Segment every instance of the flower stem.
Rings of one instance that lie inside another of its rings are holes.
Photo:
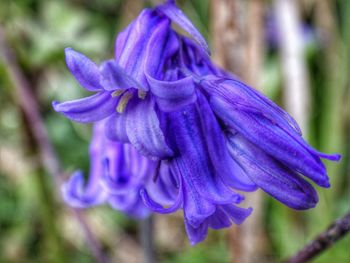
[[[139,224],[140,240],[142,245],[144,256],[144,263],[154,263],[155,261],[154,249],[153,230],[154,226],[153,221],[154,220],[153,216],[149,216],[149,217],[145,219],[140,221]]]
[[[300,263],[307,262],[323,252],[330,247],[337,241],[343,237],[350,232],[350,212],[343,217],[337,220],[329,226],[327,230],[320,234],[313,240],[293,256],[284,262],[286,263]]]

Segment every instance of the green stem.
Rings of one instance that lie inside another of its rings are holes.
[[[66,263],[67,259],[65,251],[63,239],[62,238],[58,231],[58,224],[57,205],[53,199],[51,192],[51,188],[43,170],[38,168],[34,177],[37,189],[38,197],[40,204],[40,215],[41,221],[43,225],[44,241],[44,246],[41,246],[42,251],[45,259],[49,262],[58,263]]]

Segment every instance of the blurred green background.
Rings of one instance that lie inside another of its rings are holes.
[[[86,54],[97,62],[113,56],[114,38],[139,12],[145,6],[150,6],[152,1],[92,0],[0,0],[0,22],[17,57],[21,69],[30,82],[50,137],[64,169],[67,174],[77,169],[89,170],[88,149],[91,127],[71,122],[53,111],[51,105],[52,100],[63,101],[84,96],[84,92],[74,80],[65,66],[63,49],[69,46]],[[313,35],[307,42],[305,53],[310,79],[311,106],[308,141],[321,151],[342,153],[343,157],[341,163],[333,164],[326,162],[333,187],[327,190],[319,189],[320,202],[316,209],[304,212],[296,212],[267,197],[263,204],[264,252],[260,262],[277,262],[294,253],[334,220],[350,210],[350,78],[349,70],[350,54],[350,0],[329,1],[336,31],[331,32],[332,40],[318,37],[321,33],[314,15],[313,6],[317,0],[299,1],[303,21],[312,30]],[[94,262],[78,224],[54,193],[52,179],[38,163],[37,148],[30,134],[4,60],[0,56],[0,262]],[[228,240],[228,231],[211,231],[206,241],[194,247],[190,247],[186,238],[181,214],[155,217],[155,239],[156,255],[159,262],[177,263],[184,262],[230,262],[232,257]],[[97,238],[102,241],[103,251],[115,262],[141,262],[142,250],[138,237],[137,223],[106,206],[86,210],[86,217]],[[265,45],[262,91],[282,106],[282,80],[278,49]],[[215,32],[210,31],[210,6],[208,0],[177,1],[185,12],[210,42]],[[350,262],[350,234],[313,262]],[[265,1],[266,9],[270,9],[271,1]]]

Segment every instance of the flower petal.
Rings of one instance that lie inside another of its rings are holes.
[[[99,189],[93,192],[85,189],[84,182],[84,178],[82,173],[79,171],[73,174],[67,182],[63,184],[61,189],[63,198],[66,203],[73,207],[80,208],[85,208],[101,204],[105,202],[107,198],[107,194]]]
[[[155,163],[149,160],[145,157],[139,154],[133,146],[129,144],[123,144],[118,142],[108,141],[104,150],[104,157],[106,160],[105,165],[106,171],[101,179],[101,183],[107,192],[111,194],[123,195],[133,192],[138,192],[145,182],[147,176],[154,174],[155,167]]]
[[[248,113],[240,109],[239,106],[229,104],[223,100],[216,97],[210,98],[212,107],[218,116],[230,126],[241,134],[250,141],[263,150],[276,158],[292,169],[298,171],[311,179],[320,186],[329,187],[329,180],[327,176],[325,167],[318,156],[313,154],[281,128],[272,121],[254,113]]]
[[[114,113],[117,105],[117,100],[112,98],[111,93],[107,92],[101,92],[91,96],[76,100],[60,103],[56,101],[52,103],[55,111],[59,112],[63,114],[70,119],[79,122],[95,122],[105,118]]]
[[[203,95],[198,95],[198,110],[201,114],[200,115],[201,123],[206,143],[207,143],[208,153],[213,164],[216,172],[220,177],[224,183],[236,189],[246,191],[253,191],[257,189],[257,186],[249,178],[239,166],[230,156],[226,146],[226,141],[223,134],[222,129],[218,124],[214,114],[211,109],[206,99]]]
[[[170,21],[167,19],[158,24],[158,26],[153,30],[148,43],[147,44],[145,59],[145,66],[144,70],[146,75],[159,79],[163,79],[164,71],[169,67],[165,67],[165,63],[170,61],[174,54],[179,51],[180,45],[179,37],[176,34],[170,27]]]
[[[221,207],[223,210],[230,218],[235,224],[242,224],[251,213],[252,213],[253,209],[251,208],[242,208],[232,204],[228,204],[226,205],[222,205]]]
[[[148,194],[146,189],[144,188],[142,188],[140,192],[141,196],[143,201],[146,206],[147,207],[154,212],[160,213],[163,214],[167,214],[172,213],[176,211],[182,207],[183,201],[182,193],[183,192],[179,191],[178,195],[175,200],[173,204],[172,204],[168,207],[164,207],[164,206],[158,203],[151,199],[151,198]]]
[[[149,158],[154,160],[167,158],[173,155],[172,151],[167,145],[162,129],[161,131],[159,120],[154,108],[154,102],[151,98],[147,98],[144,100],[139,101],[133,105],[130,105],[127,110],[124,114],[127,114],[126,127],[127,134],[130,142],[139,152]]]
[[[240,164],[252,181],[253,181],[266,192],[281,202],[292,208],[300,210],[314,207],[318,200],[317,194],[313,187],[309,183],[296,173],[286,167],[257,147],[245,139],[240,134],[236,133],[237,134],[229,136],[229,141],[228,146],[233,158]]]
[[[66,59],[66,63],[69,69],[73,75],[81,85],[84,88],[89,91],[98,91],[103,89],[100,83],[101,77],[99,70],[96,64],[88,58],[82,54],[73,50],[72,48],[66,48],[65,51]]]
[[[164,160],[159,162],[161,163],[154,172],[153,176],[149,176],[146,185],[145,183],[145,188],[149,196],[156,202],[164,206],[171,206],[174,202],[178,196],[180,187],[179,186],[180,182],[178,181],[181,179],[175,179],[173,173],[170,168],[169,161]]]
[[[230,159],[225,146],[224,150],[215,147],[226,143],[220,143],[220,138],[224,140],[222,132],[219,127],[217,121],[210,118],[215,118],[209,107],[199,105],[207,103],[198,92],[197,96],[199,100],[194,104],[189,105],[180,111],[171,112],[166,114],[166,129],[168,137],[173,149],[178,153],[177,161],[182,177],[189,181],[190,187],[194,187],[197,192],[201,194],[203,198],[216,203],[221,203],[234,202],[242,197],[235,193],[227,186],[223,182],[221,175],[227,172],[231,174],[235,172],[227,170],[223,165],[225,163],[224,159],[229,160]]]
[[[193,246],[202,241],[206,238],[208,231],[208,222],[205,222],[200,225],[197,227],[192,226],[189,222],[185,220],[185,226],[188,237],[190,241],[190,244]]]
[[[320,157],[334,161],[338,161],[340,159],[340,155],[336,154],[325,154],[317,151],[308,145],[306,141],[303,140],[299,126],[290,115],[266,97],[243,83],[237,79],[221,78],[211,76],[202,81],[203,86],[213,97],[217,97],[238,110],[244,112],[253,116],[257,116],[262,119],[265,119],[272,123],[273,126],[278,126],[277,130],[281,130],[289,136],[293,140],[315,157],[315,162],[322,163],[319,159]]]
[[[209,227],[213,229],[217,230],[231,226],[231,221],[230,219],[222,209],[221,209],[219,205],[216,209],[215,213],[212,215],[207,219],[209,223]]]
[[[168,35],[170,24],[169,20],[164,16],[159,16],[155,10],[151,9],[144,9],[128,30],[127,36],[123,36],[119,41],[123,47],[121,51],[116,52],[116,62],[124,69],[126,73],[133,77],[140,84],[145,87],[147,86],[146,78],[144,73],[147,69],[149,63],[149,59],[154,51],[155,50],[150,50],[149,44],[153,36],[155,34],[159,41],[163,42],[162,36],[165,35],[165,37]],[[152,59],[155,61],[155,65],[158,60],[158,55]],[[159,53],[158,49],[155,54]]]
[[[185,15],[175,4],[171,3],[167,3],[162,5],[158,6],[158,9],[168,17],[172,20],[171,21],[175,23],[192,36],[196,41],[202,48],[205,53],[209,55],[210,54],[210,50],[208,45],[205,39],[195,27],[192,23]]]
[[[196,99],[195,90],[195,86],[193,81],[191,77],[184,78],[176,81],[161,81],[154,78],[148,75],[146,75],[151,88],[151,92],[156,96],[156,100],[158,105],[160,109],[166,112],[171,111],[175,111],[180,109],[189,104],[193,103]]]
[[[106,121],[105,128],[106,137],[111,140],[114,141],[118,141],[122,143],[129,143],[129,140],[127,136],[126,127],[126,123],[127,115],[125,114],[121,114],[116,112]]]
[[[294,119],[290,115],[268,98],[254,89],[248,86],[242,82],[237,79],[224,78],[220,78],[213,76],[207,76],[202,84],[204,84],[204,88],[209,91],[211,95],[219,97],[225,101],[234,105],[238,105],[242,108],[250,109],[252,111],[259,113],[272,121],[277,123],[287,130],[293,133],[301,134],[300,128]]]
[[[114,60],[110,60],[103,63],[100,68],[101,74],[103,77],[101,82],[104,89],[110,91],[119,89],[123,89],[132,88],[139,89],[145,91],[149,88],[141,86],[131,75],[130,75],[121,67]]]

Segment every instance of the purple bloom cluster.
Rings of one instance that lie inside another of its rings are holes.
[[[289,207],[296,209],[307,209],[315,206],[318,200],[317,193],[305,177],[323,187],[330,187],[325,167],[320,158],[324,158],[334,161],[339,160],[340,156],[323,154],[310,147],[302,138],[297,124],[288,114],[268,99],[233,76],[214,65],[210,59],[208,46],[198,31],[171,0],[152,9],[146,9],[116,38],[115,57],[98,65],[83,55],[69,48],[65,50],[67,66],[83,88],[96,94],[86,98],[62,103],[53,102],[54,109],[75,121],[95,124],[90,151],[91,169],[87,184],[80,172],[75,173],[62,189],[66,202],[75,207],[87,207],[107,202],[114,208],[137,218],[146,217],[150,212],[169,213],[182,209],[187,233],[192,245],[205,239],[208,228],[219,229],[242,223],[253,210],[237,206],[245,198],[234,190],[248,192],[261,189]],[[192,39],[178,33],[170,26],[175,23],[192,36]]]

